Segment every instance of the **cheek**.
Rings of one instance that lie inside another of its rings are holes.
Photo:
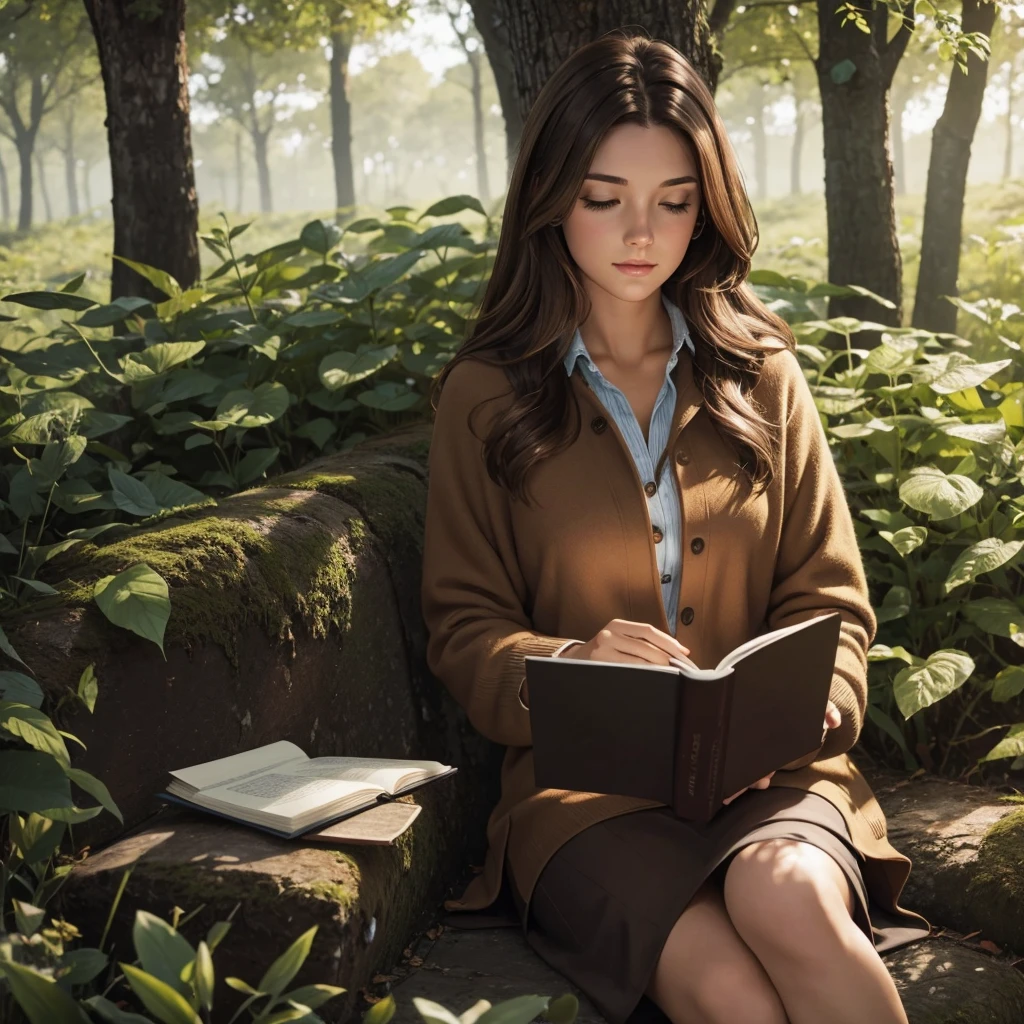
[[[600,218],[580,216],[574,213],[563,222],[563,229],[567,245],[577,262],[583,262],[593,255],[596,248],[604,245],[608,232],[607,226],[602,225]]]

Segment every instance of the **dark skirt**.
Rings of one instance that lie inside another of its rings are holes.
[[[668,807],[647,808],[596,823],[567,841],[546,864],[534,888],[525,921],[524,904],[506,860],[511,892],[527,941],[539,956],[586,994],[609,1024],[624,1024],[636,1010],[637,1020],[660,1014],[645,993],[671,929],[697,890],[713,873],[721,880],[731,856],[750,842],[784,837],[809,842],[831,854],[849,879],[856,895],[853,918],[881,954],[930,934],[918,917],[885,910],[868,892],[861,869],[864,857],[851,843],[845,820],[832,803],[820,795],[789,787],[771,787],[764,790],[748,790],[704,824],[679,819]]]

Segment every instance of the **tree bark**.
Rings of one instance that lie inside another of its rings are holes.
[[[329,68],[330,110],[332,137],[331,145],[336,199],[335,221],[341,225],[348,217],[342,212],[345,207],[354,207],[356,201],[352,160],[351,107],[348,95],[348,64],[352,42],[351,34],[343,28],[336,28],[331,35],[331,58]]]
[[[578,47],[611,30],[622,27],[642,29],[651,37],[663,39],[677,48],[693,65],[713,93],[718,79],[712,67],[711,35],[702,4],[694,0],[685,0],[681,3],[670,0],[608,0],[604,3],[582,5],[572,0],[471,0],[476,25],[485,41],[498,84],[508,132],[510,110],[518,115],[516,142],[524,119],[545,82],[566,57]],[[499,77],[500,59],[496,62],[496,55],[503,43],[510,60],[513,81],[511,87]]]
[[[32,157],[36,135],[35,131],[18,132],[15,142],[18,154],[20,178],[19,213],[17,228],[18,232],[26,232],[31,229],[33,218],[33,184]]]
[[[84,0],[96,41],[104,85],[112,182],[115,255],[154,266],[171,274],[185,288],[199,279],[198,208],[192,153],[185,31],[185,0],[163,0],[157,17],[147,20],[134,13],[131,0]],[[165,295],[115,258],[112,269],[111,298],[134,294],[162,301]]]
[[[790,157],[790,194],[796,196],[802,194],[801,174],[802,150],[806,132],[806,115],[797,96],[795,112],[795,128]]]
[[[902,266],[895,221],[893,169],[889,151],[889,111],[887,97],[893,75],[913,30],[913,8],[905,6],[903,22],[891,40],[886,43],[888,8],[882,4],[861,12],[870,30],[867,34],[851,23],[844,26],[832,0],[818,0],[819,55],[815,62],[822,107],[827,225],[828,281],[838,285],[861,285],[895,304],[891,310],[863,296],[832,296],[829,300],[829,317],[845,316],[897,326],[902,322]],[[861,332],[856,339],[859,347],[877,345],[879,332]]]
[[[925,202],[920,265],[912,324],[925,330],[955,333],[958,308],[942,296],[958,296],[957,282],[959,266],[965,190],[972,143],[980,116],[989,63],[970,51],[967,58],[967,75],[954,63],[951,72],[944,109],[933,130]],[[996,17],[996,5],[984,0],[962,0],[962,31],[990,34]]]
[[[254,149],[254,156],[256,165],[260,200],[260,208],[262,213],[272,213],[272,200],[271,179],[268,158],[268,143],[269,131],[261,131],[256,124],[256,118],[255,111],[253,111],[253,126],[250,132]]]

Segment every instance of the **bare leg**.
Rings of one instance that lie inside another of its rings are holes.
[[[752,843],[740,850],[727,867],[723,899],[736,930],[760,961],[782,999],[791,1024],[909,1024],[894,983],[875,948],[851,917],[855,899],[845,874],[830,855],[812,844],[793,840],[775,839]]]

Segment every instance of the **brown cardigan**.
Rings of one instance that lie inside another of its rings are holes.
[[[776,772],[771,783],[818,792],[842,811],[855,846],[866,856],[865,882],[881,905],[895,909],[911,865],[886,839],[886,820],[869,786],[846,753],[858,740],[867,704],[866,653],[877,629],[852,519],[817,410],[796,356],[786,348],[769,354],[752,396],[770,421],[784,424],[778,472],[767,492],[751,500],[734,456],[714,426],[693,379],[692,356],[683,348],[673,372],[677,393],[673,424],[663,458],[672,458],[681,497],[683,528],[679,607],[690,622],[667,623],[644,485],[613,419],[577,371],[569,378],[583,417],[580,435],[568,449],[535,465],[526,478],[535,508],[513,499],[486,474],[482,441],[496,412],[511,402],[511,386],[503,370],[469,358],[453,368],[439,397],[430,452],[421,600],[429,636],[426,661],[483,736],[507,747],[502,768],[502,797],[488,820],[486,864],[459,899],[444,901],[447,910],[485,909],[499,894],[506,850],[519,893],[527,903],[543,867],[563,843],[593,823],[660,803],[622,796],[535,787],[529,710],[521,699],[526,655],[549,656],[569,639],[589,640],[614,617],[647,622],[678,638],[698,665],[708,667],[763,628],[774,629],[835,609],[843,618],[831,695],[843,719],[805,766]],[[495,396],[474,413],[472,432],[467,418],[478,401]]]

